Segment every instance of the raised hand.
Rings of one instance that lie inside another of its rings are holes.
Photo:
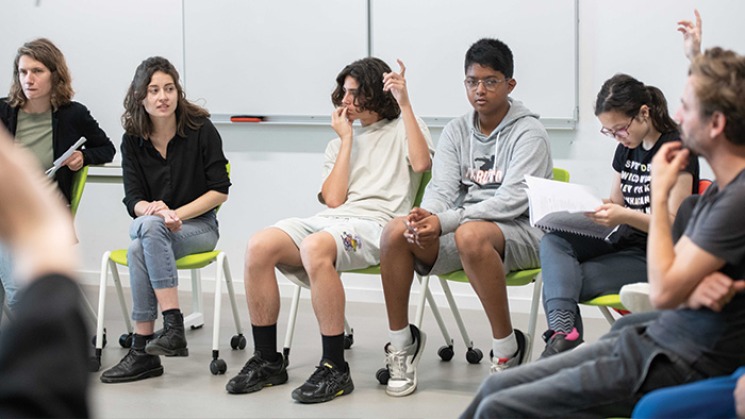
[[[403,62],[399,59],[397,59],[400,69],[400,73],[393,72],[385,73],[383,80],[384,85],[382,89],[386,92],[391,92],[398,103],[402,108],[410,105],[405,76],[406,68]]]
[[[678,26],[677,30],[683,34],[684,42],[684,51],[689,60],[691,60],[696,56],[700,54],[701,50],[702,24],[702,20],[699,12],[696,8],[694,11],[695,17],[695,22],[688,20],[682,20],[677,22]]]

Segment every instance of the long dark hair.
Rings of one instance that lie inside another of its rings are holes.
[[[52,76],[51,101],[52,108],[56,110],[61,106],[70,102],[74,94],[74,91],[71,84],[71,76],[63,54],[51,41],[45,38],[40,38],[26,43],[18,49],[14,62],[13,77],[13,82],[9,91],[8,100],[11,107],[22,107],[28,100],[23,92],[19,77],[18,65],[21,57],[26,56],[30,57],[40,62],[50,70]]]
[[[648,86],[627,74],[616,74],[605,82],[598,93],[595,108],[595,115],[613,111],[622,113],[629,117],[636,117],[644,104],[650,108],[650,116],[653,126],[662,133],[677,131],[678,127],[674,120],[670,117],[666,100],[662,92],[654,86]]]
[[[341,105],[344,95],[344,82],[347,76],[353,77],[359,84],[353,104],[362,111],[367,110],[377,113],[381,118],[392,120],[398,117],[401,111],[399,106],[392,93],[383,91],[383,79],[384,73],[392,72],[390,68],[384,61],[374,57],[369,57],[354,62],[346,66],[338,75],[336,79],[337,86],[331,95],[332,103],[337,107]]]
[[[203,123],[200,119],[210,117],[209,111],[188,101],[179,80],[179,75],[175,67],[165,57],[149,57],[141,63],[137,68],[124,100],[125,111],[122,117],[122,124],[127,134],[147,138],[152,134],[153,126],[152,122],[142,103],[147,95],[148,87],[154,73],[160,71],[172,77],[178,93],[178,103],[176,111],[177,127],[177,134],[182,137],[186,135],[185,131],[186,127],[193,129],[199,129]]]

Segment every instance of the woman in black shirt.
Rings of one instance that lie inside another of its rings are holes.
[[[142,62],[137,69],[124,101],[125,112],[122,119],[125,131],[121,146],[125,196],[123,201],[134,220],[130,229],[131,242],[128,252],[135,330],[132,347],[120,363],[102,374],[101,381],[108,383],[128,382],[161,375],[163,371],[159,356],[188,356],[188,351],[184,334],[184,323],[178,300],[178,278],[175,260],[188,254],[213,250],[219,237],[215,209],[227,199],[230,184],[220,136],[208,117],[206,110],[186,100],[176,68],[163,57],[151,57]],[[163,332],[157,336],[153,334],[158,304],[162,310],[164,321]]]

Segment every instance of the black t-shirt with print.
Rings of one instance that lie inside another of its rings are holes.
[[[651,162],[654,156],[663,144],[672,141],[679,141],[680,137],[677,131],[662,134],[660,138],[651,149],[645,150],[641,145],[633,149],[618,144],[613,161],[613,167],[621,176],[621,190],[624,200],[625,207],[649,214],[651,209],[650,198]],[[624,223],[609,239],[619,247],[629,247],[633,246],[646,248],[647,234]],[[692,173],[694,188],[692,192],[696,194],[699,176],[699,166],[697,157],[692,157],[684,171]]]

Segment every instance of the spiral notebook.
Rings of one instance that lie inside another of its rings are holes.
[[[602,239],[606,239],[616,228],[608,227],[595,223],[584,214],[593,211],[603,203],[602,199],[596,196],[593,190],[587,186],[552,180],[530,176],[526,176],[526,181],[528,186],[529,210],[531,225],[545,230],[565,232]]]

